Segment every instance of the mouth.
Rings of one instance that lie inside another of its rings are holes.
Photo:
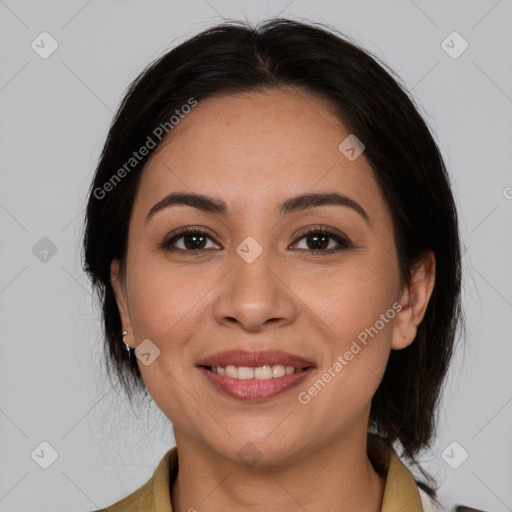
[[[266,380],[283,377],[285,375],[297,374],[311,367],[301,368],[297,368],[293,366],[275,365],[266,364],[258,367],[237,366],[233,365],[219,366],[201,366],[205,369],[221,376],[226,376],[230,378],[241,380],[255,379],[260,380]]]
[[[197,364],[198,367],[215,389],[233,398],[244,400],[260,400],[270,398],[301,384],[316,367],[316,363],[294,355],[277,351],[262,351],[258,352],[240,351],[230,351],[216,354],[205,359]]]

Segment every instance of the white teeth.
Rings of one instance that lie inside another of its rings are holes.
[[[273,370],[272,366],[268,365],[263,365],[265,366],[258,367],[254,369],[254,377],[257,379],[264,380],[272,378],[273,374]]]
[[[231,365],[227,365],[226,368],[226,376],[238,379],[239,377],[239,371],[238,367]]]
[[[225,368],[221,366],[211,367],[211,370],[219,375],[242,380],[252,379],[265,380],[281,377],[285,375],[290,375],[294,373],[298,373],[303,371],[303,369],[297,369],[292,366],[286,366],[278,364],[279,365],[265,365],[257,367],[239,367],[232,365],[227,365]]]
[[[286,370],[284,366],[282,365],[274,365],[272,368],[272,376],[278,378],[276,377],[281,377],[285,375],[286,374]],[[293,370],[293,366],[288,368],[292,368]]]
[[[254,378],[254,369],[249,367],[239,367],[238,370],[238,378],[241,379],[250,379]]]

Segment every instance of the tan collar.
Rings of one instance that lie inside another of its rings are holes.
[[[178,457],[177,448],[173,447],[163,457],[150,480],[140,488],[130,495],[117,503],[99,512],[172,512],[170,493],[170,488],[178,473]],[[387,456],[387,463],[388,469],[381,512],[396,512],[400,510],[410,512],[422,512],[422,507],[417,486],[412,475],[393,450],[389,450]]]
[[[415,480],[410,472],[397,455],[394,450],[389,450],[388,455],[388,468],[381,512],[394,512],[398,511],[417,512],[423,512],[418,489]]]

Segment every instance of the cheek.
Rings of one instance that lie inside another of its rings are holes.
[[[184,266],[174,268],[163,260],[141,252],[140,256],[136,255],[132,261],[131,271],[128,277],[128,292],[130,299],[130,313],[137,341],[148,337],[158,343],[164,343],[173,338],[180,339],[178,333],[186,327],[199,309],[201,300],[208,289],[202,279]]]
[[[347,287],[329,301],[329,297],[323,299],[323,306],[317,312],[323,324],[330,329],[322,329],[328,334],[323,341],[321,361],[315,379],[299,390],[298,401],[302,404],[315,410],[324,423],[327,418],[333,432],[362,414],[368,408],[384,374],[390,354],[394,320],[397,312],[392,307],[394,303],[389,293],[373,291],[372,295],[366,296],[364,287],[357,287],[351,290]]]
[[[192,274],[185,266],[172,268],[169,263],[141,253],[141,257],[134,256],[128,277],[128,292],[130,299],[129,307],[136,346],[148,338],[156,347],[155,351],[157,355],[147,367],[139,359],[138,364],[146,387],[159,406],[165,404],[174,407],[184,407],[186,403],[179,404],[181,395],[180,384],[190,378],[190,371],[194,369],[197,355],[194,351],[194,343],[189,343],[201,322],[205,319],[204,304],[205,296],[211,287],[207,285],[206,276]],[[171,394],[174,398],[169,404],[169,394],[159,397],[162,392]]]
[[[395,317],[395,311],[391,308],[398,298],[398,287],[399,283],[398,266],[392,257],[383,259],[381,254],[367,252],[351,265],[335,267],[329,274],[313,276],[303,280],[301,287],[297,294],[303,297],[309,297],[309,306],[314,312],[329,328],[328,332],[331,339],[339,339],[342,345],[348,338],[353,339],[376,323],[380,317],[388,312],[383,324],[379,321],[378,328],[384,336],[389,337],[391,330],[390,321]],[[297,286],[297,281],[293,284]]]
[[[195,367],[194,360],[193,346],[189,341],[197,328],[202,303],[201,299],[209,288],[205,286],[204,280],[198,279],[188,271],[171,270],[169,265],[141,253],[140,260],[136,255],[132,261],[131,272],[128,276],[128,291],[130,299],[130,311],[136,346],[147,338],[157,347],[156,355],[147,366],[140,358],[137,362],[146,388],[159,408],[170,418],[181,418],[186,422],[185,418],[202,413],[195,410],[196,401],[190,399],[188,390],[191,369]]]
[[[391,257],[387,261],[368,253],[365,259],[361,259],[360,264],[347,267],[340,267],[327,278],[321,279],[317,276],[315,288],[311,286],[311,279],[304,280],[297,294],[309,298],[306,302],[317,327],[324,335],[322,362],[318,377],[321,381],[313,388],[306,390],[305,402],[309,397],[318,396],[319,407],[323,401],[326,408],[331,400],[345,410],[366,406],[375,392],[384,373],[390,353],[394,322],[399,306],[397,302],[398,294],[398,267]],[[322,383],[328,381],[329,390],[324,392]]]

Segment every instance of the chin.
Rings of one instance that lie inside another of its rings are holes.
[[[254,435],[237,436],[225,440],[219,443],[210,441],[208,444],[212,450],[216,452],[221,456],[238,464],[241,464],[249,468],[266,468],[273,467],[289,463],[302,451],[303,446],[298,444],[293,438],[287,435],[287,442],[283,442],[283,439],[277,438],[272,439],[272,435],[266,438],[255,433]]]

